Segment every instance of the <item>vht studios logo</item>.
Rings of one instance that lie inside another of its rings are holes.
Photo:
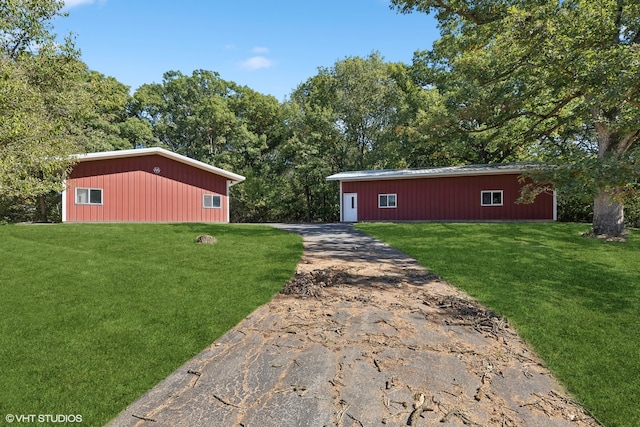
[[[82,415],[76,414],[65,415],[63,414],[7,414],[4,420],[8,423],[82,423]]]

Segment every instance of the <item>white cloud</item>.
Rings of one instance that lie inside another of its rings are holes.
[[[254,56],[241,63],[241,68],[252,70],[256,70],[265,68],[269,68],[274,65],[274,62],[263,56]]]
[[[252,52],[260,54],[268,53],[269,52],[269,48],[257,46],[252,49]]]

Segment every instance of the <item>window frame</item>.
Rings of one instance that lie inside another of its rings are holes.
[[[379,194],[378,195],[378,208],[383,209],[393,209],[397,208],[397,193],[381,193]],[[389,205],[389,197],[393,197],[393,201],[394,201],[393,205]],[[383,196],[386,200],[386,205],[382,205],[382,200]]]
[[[222,196],[218,194],[203,194],[202,205],[204,209],[222,209]],[[206,200],[209,197],[211,201],[211,206],[207,206]],[[217,206],[212,202],[217,198],[218,202],[218,206]]]
[[[504,191],[502,190],[482,190],[481,193],[481,206],[503,206],[504,204]],[[487,204],[485,203],[484,202],[484,195],[486,194],[490,194],[490,198],[491,202]],[[500,194],[500,203],[494,203],[494,198],[496,194]]]
[[[104,204],[104,192],[103,188],[83,187],[75,187],[75,205],[83,205],[100,206]],[[87,190],[87,202],[80,202],[78,195],[80,190]],[[97,203],[92,201],[91,193],[99,190],[100,194],[100,202]]]

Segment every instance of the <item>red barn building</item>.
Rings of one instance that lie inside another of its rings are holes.
[[[160,148],[147,148],[86,154],[77,156],[77,162],[68,176],[62,198],[62,221],[69,222],[229,222],[229,190],[231,186],[243,181],[245,177]]]
[[[340,217],[342,222],[373,221],[527,221],[534,220],[555,221],[557,217],[556,195],[544,193],[537,196],[532,204],[516,204],[523,184],[518,179],[528,169],[526,164],[494,164],[417,169],[353,171],[340,173],[327,177],[327,181],[340,181]]]

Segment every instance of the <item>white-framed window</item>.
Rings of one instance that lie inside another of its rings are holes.
[[[203,207],[206,208],[221,208],[221,195],[205,194],[203,196]]]
[[[85,205],[103,205],[103,189],[99,188],[75,188],[75,200],[76,204]]]
[[[395,194],[379,194],[378,197],[378,207],[381,208],[396,208],[397,206],[397,195]]]
[[[481,206],[503,206],[503,190],[488,190],[481,192]]]

